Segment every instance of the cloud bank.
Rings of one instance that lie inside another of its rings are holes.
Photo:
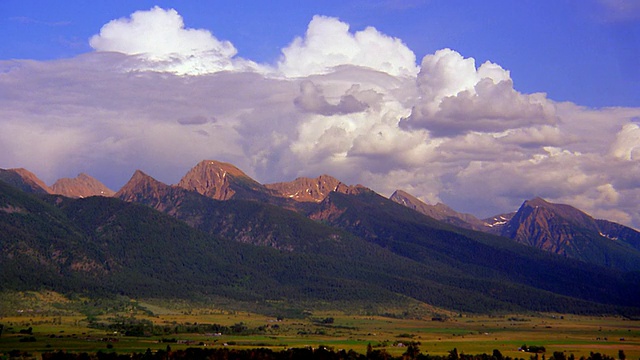
[[[232,162],[263,183],[291,180],[299,176],[317,176],[326,172],[350,184],[362,183],[385,195],[401,188],[429,202],[443,201],[457,210],[484,216],[515,210],[523,200],[538,196],[579,207],[591,214],[640,228],[640,108],[588,109],[572,103],[556,102],[541,93],[520,93],[507,70],[489,61],[478,66],[473,58],[446,48],[424,57],[418,66],[414,53],[400,40],[370,28],[351,33],[349,25],[335,18],[316,16],[310,21],[307,32],[284,47],[276,64],[260,64],[237,57],[236,47],[207,30],[188,28],[176,10],[155,8],[106,23],[89,41],[95,51],[72,58],[45,62],[25,60],[0,61],[0,168],[26,167],[49,183],[86,171],[117,191],[138,168],[166,183],[175,183],[194,163],[207,158]]]

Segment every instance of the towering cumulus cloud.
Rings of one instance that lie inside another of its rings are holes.
[[[319,16],[314,16],[308,27],[305,38],[296,38],[287,48],[283,49],[283,56],[279,63],[279,69],[286,75],[292,77],[300,77],[315,74],[322,74],[327,73],[337,66],[346,64],[365,67],[381,71],[396,76],[414,76],[417,72],[414,53],[403,44],[401,40],[384,35],[371,26],[354,34],[349,32],[349,25],[334,18]]]
[[[235,45],[215,37],[210,30],[189,28],[177,11],[157,7],[106,23],[89,41],[95,51],[72,58],[46,62],[13,60],[0,62],[0,167],[27,167],[48,183],[86,171],[116,189],[123,185],[137,167],[162,181],[173,183],[199,160],[211,158],[232,162],[263,183],[328,173],[347,183],[362,183],[387,196],[399,187],[430,202],[443,201],[457,210],[487,216],[516,209],[525,199],[540,195],[551,201],[573,204],[597,217],[607,218],[640,228],[640,133],[638,108],[591,109],[568,103],[556,102],[541,93],[529,94],[518,91],[509,71],[489,61],[478,65],[472,56],[446,48],[424,56],[418,67],[415,54],[401,41],[370,27],[355,32],[341,20],[320,15],[312,18],[305,33],[284,45],[280,58],[274,64],[260,64],[238,57]]]
[[[542,94],[524,95],[514,90],[509,73],[496,64],[486,62],[476,69],[474,58],[464,58],[458,53],[449,49],[442,49],[431,55],[425,56],[417,80],[422,99],[414,108],[410,117],[402,121],[401,126],[409,128],[424,128],[439,136],[449,136],[471,131],[495,132],[538,125],[553,125],[557,122],[554,105]]]
[[[207,30],[185,28],[182,17],[173,9],[167,10],[157,7],[147,11],[140,11],[133,13],[130,17],[114,20],[103,26],[98,35],[93,36],[90,40],[90,44],[96,51],[110,51],[123,53],[129,55],[140,55],[146,62],[149,70],[171,71],[181,74],[198,74],[215,72],[223,70],[232,70],[238,67],[246,67],[250,64],[238,64],[233,58],[237,52],[236,48],[228,41],[220,41]]]

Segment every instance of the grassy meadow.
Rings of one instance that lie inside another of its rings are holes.
[[[0,298],[0,323],[4,327],[0,337],[0,359],[13,350],[19,350],[37,356],[42,352],[61,350],[76,352],[114,352],[122,353],[143,352],[147,349],[177,349],[206,346],[245,348],[267,347],[276,350],[295,347],[315,347],[324,346],[337,350],[342,349],[365,353],[369,343],[375,349],[383,349],[394,355],[399,355],[406,351],[405,344],[418,341],[421,352],[433,355],[445,355],[454,348],[466,354],[491,353],[496,348],[505,356],[528,359],[532,354],[517,351],[522,344],[544,346],[548,357],[557,350],[577,356],[588,356],[590,352],[598,352],[617,358],[619,350],[623,350],[627,359],[640,359],[640,322],[618,317],[592,317],[563,314],[505,314],[497,316],[485,316],[448,313],[437,315],[406,318],[368,315],[330,311],[305,311],[302,317],[269,316],[243,311],[230,311],[210,306],[148,301],[115,300],[110,302],[69,299],[54,293],[17,293]],[[125,334],[123,330],[113,330],[124,324],[144,324],[141,332]],[[192,331],[199,326],[202,330],[206,324],[217,324],[225,331],[219,332]]]

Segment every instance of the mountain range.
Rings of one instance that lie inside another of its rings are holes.
[[[597,220],[568,205],[553,204],[539,198],[525,201],[517,212],[483,220],[456,212],[443,204],[429,205],[399,189],[388,199],[361,185],[349,186],[328,175],[273,184],[261,184],[231,164],[206,159],[195,166],[175,185],[164,184],[138,170],[118,192],[114,192],[84,173],[73,179],[61,179],[49,188],[33,174],[23,169],[0,170],[1,288],[17,290],[44,288],[67,292],[116,293],[134,297],[177,297],[212,296],[271,304],[282,301],[294,307],[307,302],[372,306],[424,304],[454,311],[475,312],[512,311],[562,311],[596,313],[639,313],[640,305],[640,234],[632,228],[604,220]]]
[[[458,226],[507,237],[519,243],[564,256],[603,266],[629,271],[639,271],[638,262],[640,258],[640,232],[633,229],[607,220],[597,219],[569,205],[550,203],[539,197],[525,201],[516,212],[497,215],[487,219],[481,220],[469,214],[461,214],[443,204],[429,205],[398,189],[390,199],[436,219]]]

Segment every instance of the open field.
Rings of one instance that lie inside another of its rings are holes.
[[[77,352],[115,351],[119,353],[143,352],[147,349],[166,349],[168,345],[174,350],[190,347],[209,346],[243,348],[267,347],[276,350],[294,347],[317,347],[323,345],[337,350],[342,349],[365,353],[368,344],[394,355],[401,355],[406,349],[402,346],[410,342],[419,342],[420,351],[433,355],[445,355],[454,348],[467,354],[491,353],[496,348],[505,356],[528,359],[532,354],[517,351],[522,344],[544,346],[548,358],[554,351],[562,351],[580,357],[594,351],[618,358],[618,351],[622,349],[628,359],[640,359],[640,322],[616,317],[590,317],[555,314],[476,316],[461,315],[439,319],[404,319],[375,316],[352,315],[334,312],[307,312],[305,318],[295,319],[270,317],[253,313],[201,308],[180,309],[163,307],[157,304],[132,302],[130,306],[120,307],[109,313],[88,316],[70,311],[57,313],[30,309],[21,309],[1,317],[0,322],[4,327],[0,337],[0,354],[7,354],[12,350],[26,351],[35,355],[48,351],[61,350]],[[213,324],[219,324],[221,332],[205,331]],[[126,325],[130,335],[125,336]]]

